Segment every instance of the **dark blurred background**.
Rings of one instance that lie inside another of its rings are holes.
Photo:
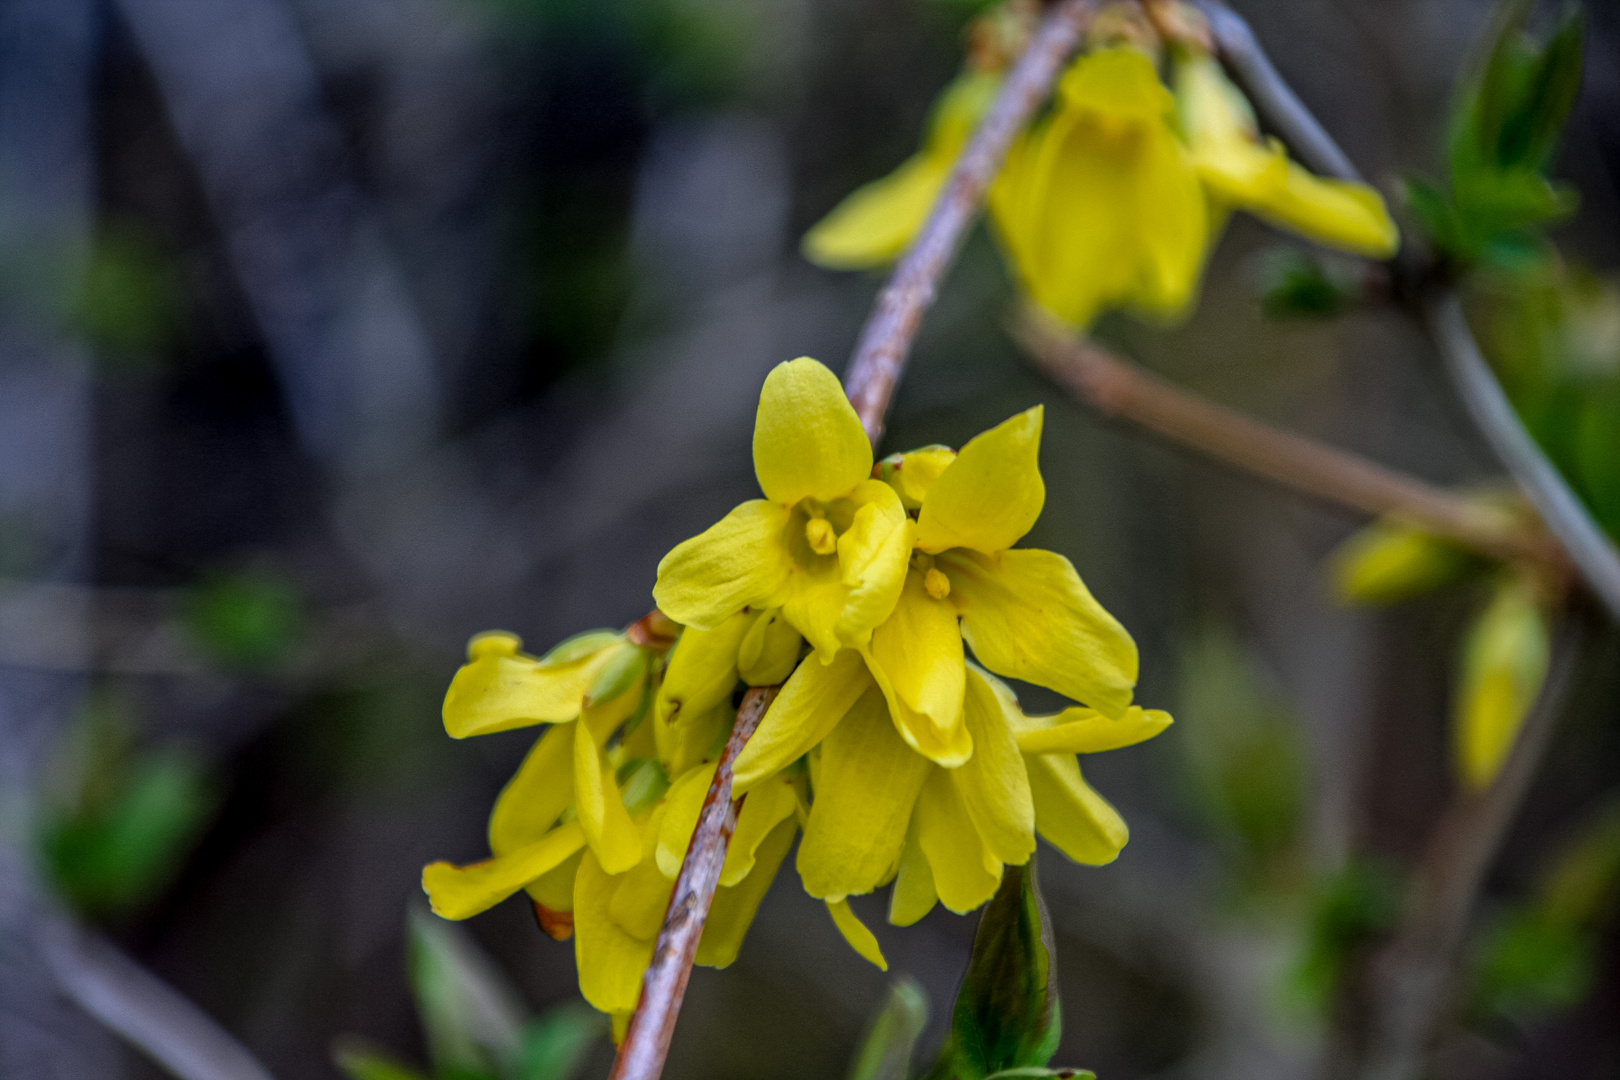
[[[880,279],[815,270],[797,256],[797,236],[848,191],[911,153],[933,97],[956,70],[971,3],[917,0],[0,0],[0,1074],[17,1078],[163,1075],[59,994],[38,948],[41,920],[69,907],[224,1024],[283,1079],[333,1077],[332,1041],[353,1033],[418,1062],[426,1055],[406,973],[405,924],[425,861],[482,858],[484,816],[533,732],[452,743],[437,710],[469,634],[500,626],[539,650],[582,628],[623,625],[647,611],[658,557],[754,492],[748,438],[760,379],[774,363],[808,353],[840,369]],[[970,241],[919,341],[884,445],[956,444],[1016,411],[1045,401],[1047,510],[1028,542],[1065,553],[1142,646],[1141,702],[1174,710],[1178,724],[1152,744],[1087,760],[1088,777],[1132,823],[1133,839],[1115,866],[1092,870],[1040,853],[1063,972],[1064,1062],[1116,1079],[1310,1076],[1323,1054],[1333,967],[1359,929],[1389,918],[1392,890],[1452,791],[1445,724],[1459,627],[1478,596],[1452,591],[1374,614],[1334,604],[1323,559],[1360,522],[1101,423],[1030,372],[1003,333],[1012,291],[983,230]],[[1412,325],[1394,311],[1270,323],[1255,282],[1278,235],[1240,218],[1218,249],[1196,317],[1172,330],[1106,319],[1102,338],[1208,396],[1447,485],[1497,476]],[[1239,6],[1305,99],[1380,187],[1436,168],[1446,100],[1489,12],[1482,0],[1247,0]],[[696,972],[667,1075],[673,1079],[838,1077],[890,979],[853,955],[789,869],[777,882],[734,969]],[[1611,918],[1572,946],[1535,953],[1455,1021],[1439,1061],[1446,1076],[1620,1076],[1620,952]],[[1594,645],[1556,744],[1491,883],[1473,948],[1483,957],[1570,837],[1588,836],[1620,788],[1619,651],[1612,636]],[[1601,271],[1620,258],[1620,22],[1612,5],[1592,4],[1587,80],[1559,171],[1585,198],[1559,243]],[[572,946],[548,940],[516,900],[467,925],[534,1009],[576,999]],[[909,931],[882,926],[883,897],[856,901],[897,971],[917,977],[933,1001],[932,1046],[965,961],[974,921],[938,911]],[[600,1042],[585,1075],[605,1074],[610,1049]]]

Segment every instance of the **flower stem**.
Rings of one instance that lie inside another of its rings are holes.
[[[1474,504],[1435,487],[1362,458],[1276,428],[1172,386],[1088,340],[1081,339],[1036,313],[1028,313],[1014,325],[1013,333],[1052,379],[1106,416],[1122,416],[1166,438],[1249,472],[1321,499],[1375,515],[1395,515],[1420,528],[1494,558],[1530,560],[1562,570],[1566,565],[1562,551],[1542,531],[1523,528],[1507,513]]]
[[[1048,97],[1062,67],[1077,46],[1098,0],[1063,0],[1051,8],[1007,78],[993,104],[961,154],[924,227],[879,296],[859,340],[845,378],[845,390],[875,447],[883,434],[888,407],[924,313],[933,304],[940,281],[950,267],[1014,139]]]

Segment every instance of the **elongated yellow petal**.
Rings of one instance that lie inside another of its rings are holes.
[[[827,736],[871,684],[861,655],[847,649],[827,665],[814,660],[800,664],[766,713],[756,731],[736,759],[734,774],[734,792],[740,794],[786,767]]]
[[[798,661],[803,637],[786,619],[779,609],[770,609],[754,617],[738,649],[737,670],[742,680],[751,686],[770,686],[785,682]]]
[[[719,882],[722,887],[734,887],[744,880],[758,864],[761,848],[784,822],[790,822],[797,832],[797,794],[791,780],[780,774],[771,780],[757,786],[745,797],[731,843],[727,851]]]
[[[578,821],[591,848],[604,870],[611,874],[623,873],[640,861],[642,851],[639,835],[623,804],[615,781],[614,770],[597,743],[587,732],[576,732],[574,743],[574,802]]]
[[[846,900],[825,902],[835,924],[845,939],[858,954],[884,971],[888,971],[888,966],[875,937],[853,912]]]
[[[578,869],[581,862],[589,850],[582,843],[580,849],[557,866],[525,887],[531,899],[551,911],[559,913],[572,913]]]
[[[801,251],[809,261],[829,269],[863,269],[881,266],[893,261],[911,245],[948,178],[953,161],[936,154],[917,153],[888,175],[856,189],[804,235]]]
[[[781,537],[790,515],[787,508],[767,500],[746,501],[705,532],[676,546],[659,564],[653,599],[667,616],[687,626],[713,630],[747,606],[762,606],[786,581],[791,559]]]
[[[871,473],[873,459],[870,443],[836,376],[823,365],[807,356],[777,365],[765,380],[756,417],[753,441],[754,464],[760,486],[768,499],[789,507],[808,497],[828,501],[846,495]]]
[[[611,648],[596,649],[563,662],[544,662],[519,654],[515,637],[488,635],[475,642],[478,654],[457,672],[445,697],[443,718],[447,733],[455,739],[519,728],[545,722],[561,723],[575,720],[583,706],[583,699],[603,667],[615,657]]]
[[[938,900],[929,863],[918,838],[918,830],[914,819],[907,836],[890,900],[888,919],[893,926],[911,926],[930,912]]]
[[[931,773],[918,800],[917,811],[918,842],[927,858],[938,895],[945,907],[960,914],[977,908],[993,895],[1000,881],[1002,867],[984,843],[974,826],[965,804],[947,770],[936,768]]]
[[[705,797],[712,783],[716,766],[712,763],[694,768],[675,779],[665,797],[662,824],[657,835],[656,860],[660,871],[671,880],[677,877],[698,821]]]
[[[916,799],[933,766],[898,737],[882,692],[872,686],[823,741],[809,823],[797,857],[797,867],[806,891],[812,896],[832,900],[871,891],[894,875]]]
[[[1531,589],[1519,581],[1511,579],[1498,586],[1495,596],[1468,633],[1464,650],[1462,670],[1455,708],[1454,734],[1458,768],[1467,786],[1477,791],[1490,785],[1505,762],[1544,681],[1549,664],[1550,646],[1547,626]]]
[[[647,858],[628,871],[615,876],[615,886],[608,908],[608,915],[616,925],[636,939],[651,941],[655,939],[662,925],[675,882],[662,873],[654,859]],[[648,847],[653,839],[649,833]]]
[[[1286,170],[1283,185],[1263,202],[1245,207],[1264,220],[1324,244],[1377,259],[1388,259],[1399,247],[1399,234],[1379,192],[1365,184],[1317,178],[1291,162]]]
[[[901,736],[920,753],[944,766],[960,765],[972,751],[972,741],[961,721],[964,686],[964,655],[955,606],[948,600],[936,600],[926,591],[923,574],[910,570],[900,600],[890,618],[874,631],[868,657],[871,671],[883,690]]]
[[[852,495],[859,507],[849,529],[838,540],[838,555],[843,584],[848,590],[834,628],[837,640],[845,646],[859,647],[868,644],[872,630],[890,616],[902,592],[912,545],[911,523],[898,496],[890,486],[877,480],[864,480]]]
[[[774,880],[778,870],[791,845],[798,826],[792,819],[778,822],[758,845],[750,873],[733,885],[723,885],[717,890],[696,954],[696,964],[723,969],[735,960],[759,906]]]
[[[573,799],[573,739],[577,725],[551,726],[535,742],[517,771],[497,798],[488,824],[488,838],[491,852],[502,856],[538,840],[548,832]]]
[[[701,715],[720,703],[729,699],[738,679],[737,662],[741,641],[759,617],[749,612],[739,612],[712,630],[702,630],[692,627],[683,630],[671,652],[658,695],[656,708],[661,719],[667,724],[679,724],[683,718]]]
[[[1027,717],[1017,731],[1017,747],[1024,753],[1095,753],[1131,746],[1156,736],[1173,723],[1170,714],[1159,710],[1145,710],[1138,706],[1131,706],[1120,720],[1111,719],[1093,709],[1075,706],[1053,715]]]
[[[1036,683],[1092,706],[1112,718],[1122,718],[1131,700],[1138,669],[1137,650],[1127,630],[1093,598],[1067,559],[1049,551],[1013,549],[992,558],[955,551],[939,558],[951,578],[953,598],[962,612],[962,633],[982,665],[997,674]]]
[[[1031,754],[1026,757],[1038,832],[1071,859],[1087,865],[1102,865],[1113,861],[1128,840],[1128,828],[1116,810],[1084,781],[1076,757],[1066,754]]]
[[[837,631],[850,590],[844,585],[835,559],[820,560],[821,565],[796,569],[776,597],[784,617],[816,649],[816,660],[827,663],[843,646]]]
[[[653,723],[658,758],[668,776],[681,776],[706,758],[714,755],[734,721],[735,712],[729,701],[723,701],[700,715],[686,715],[678,725],[672,726],[653,716]]]
[[[1011,547],[1032,528],[1044,505],[1045,490],[1038,466],[1038,453],[1043,421],[1043,407],[1036,406],[971,439],[929,488],[922,502],[916,530],[916,547],[935,554],[953,547],[966,547],[989,554]]]
[[[465,919],[484,911],[517,892],[566,860],[585,845],[584,833],[576,823],[568,823],[556,829],[540,840],[502,856],[460,868],[444,862],[430,864],[423,871],[422,884],[434,913],[448,919]]]
[[[603,871],[593,854],[588,851],[581,862],[576,881],[574,912],[577,967],[581,991],[586,1000],[599,1011],[612,1013],[633,1011],[639,997],[642,976],[650,960],[654,942],[652,938],[640,939],[629,934],[612,919],[609,909],[618,886],[616,879]]]
[[[1035,816],[1024,760],[994,690],[976,670],[968,670],[964,716],[975,750],[967,762],[949,772],[978,832],[993,855],[1003,863],[1023,864],[1035,850]]]

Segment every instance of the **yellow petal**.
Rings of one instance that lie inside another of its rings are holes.
[[[653,596],[660,610],[676,621],[690,627],[712,630],[747,606],[760,606],[784,585],[791,561],[781,536],[790,516],[787,508],[767,500],[746,501],[705,532],[678,545],[660,562]]]
[[[785,822],[791,822],[796,832],[797,795],[792,780],[780,774],[772,780],[757,786],[744,798],[730,846],[727,851],[719,881],[722,887],[734,887],[744,880],[754,869],[760,857],[761,845],[774,835],[778,826]]]
[[[616,655],[611,648],[597,649],[561,662],[544,662],[516,653],[515,643],[509,648],[483,648],[478,656],[458,670],[447,693],[443,708],[443,718],[447,733],[455,739],[513,729],[545,722],[571,722],[583,708],[583,699],[600,672]]]
[[[516,773],[497,797],[488,825],[489,847],[494,854],[503,855],[534,842],[547,834],[573,799],[573,742],[576,725],[551,726],[533,745]]]
[[[1156,736],[1173,723],[1170,714],[1159,710],[1146,710],[1132,705],[1121,720],[1110,719],[1092,708],[1074,706],[1054,715],[1025,717],[1025,723],[1017,729],[1017,747],[1024,753],[1095,753],[1131,746]]]
[[[949,772],[980,836],[995,857],[1007,864],[1023,864],[1035,850],[1034,811],[1026,770],[1019,746],[992,687],[976,670],[968,671],[964,716],[975,750],[967,762]]]
[[[952,582],[952,597],[962,612],[962,633],[981,664],[997,674],[1040,684],[1091,706],[1113,718],[1122,718],[1130,703],[1138,669],[1137,649],[1125,628],[1092,597],[1067,559],[1049,551],[1014,549],[993,557],[956,552],[939,557]]]
[[[683,630],[671,652],[657,698],[657,714],[665,724],[679,724],[684,717],[697,717],[730,698],[738,680],[737,663],[740,644],[758,616],[740,611],[712,630],[701,630],[691,626]]]
[[[888,966],[875,937],[853,912],[846,900],[825,902],[835,924],[845,939],[858,954],[884,971],[888,971]]]
[[[777,608],[757,614],[738,648],[737,667],[739,676],[750,686],[769,686],[784,683],[797,663],[803,639]]]
[[[515,893],[565,861],[584,845],[584,833],[575,822],[561,826],[536,842],[499,857],[459,868],[443,861],[429,865],[423,871],[422,884],[434,912],[446,919],[465,919],[484,911]]]
[[[654,732],[657,743],[657,756],[667,775],[679,777],[707,758],[715,756],[734,723],[735,713],[729,700],[721,702],[702,714],[685,717],[679,725],[671,726],[654,716]]]
[[[1477,791],[1489,786],[1504,764],[1545,679],[1551,649],[1547,627],[1532,590],[1512,578],[1498,588],[1495,596],[1471,629],[1465,643],[1462,674],[1455,709],[1454,729],[1457,758],[1462,777],[1469,787]]]
[[[836,376],[818,361],[804,357],[778,365],[766,378],[759,403],[753,439],[754,467],[765,497],[788,508],[807,497],[830,500],[847,495],[858,483],[869,477],[873,462],[871,445]],[[665,608],[678,621],[689,622]]]
[[[581,862],[576,882],[574,913],[577,968],[581,992],[587,1001],[599,1011],[612,1013],[633,1011],[640,994],[642,976],[651,958],[654,940],[634,937],[613,921],[609,910],[619,882],[604,871],[588,850]]]
[[[818,565],[795,569],[784,588],[776,596],[784,618],[816,649],[816,659],[825,664],[844,646],[837,633],[850,590],[843,583],[836,559],[821,559]]]
[[[608,762],[595,739],[576,734],[574,745],[574,789],[577,818],[589,845],[604,870],[611,874],[622,873],[640,862],[642,850],[639,835],[623,804],[615,779],[613,766]]]
[[[950,175],[952,160],[919,152],[887,176],[857,188],[805,234],[801,247],[806,260],[829,269],[863,269],[881,266],[893,261],[912,244]]]
[[[897,926],[911,926],[930,912],[938,900],[931,870],[918,838],[916,825],[914,820],[905,843],[891,896],[888,917],[890,923]]]
[[[952,547],[967,547],[989,554],[1009,548],[1027,533],[1038,518],[1044,504],[1045,490],[1038,466],[1038,453],[1043,423],[1043,408],[1036,406],[971,439],[930,488],[922,503],[916,531],[916,546],[934,554]]]
[[[694,768],[674,780],[665,798],[662,824],[657,835],[656,860],[660,871],[671,880],[677,877],[697,824],[706,795],[712,783],[716,768],[713,763]]]
[[[928,861],[939,898],[946,908],[960,914],[977,908],[993,895],[1001,879],[1001,865],[984,843],[974,826],[966,806],[947,770],[936,768],[931,773],[916,804],[918,841]]]
[[[588,849],[582,843],[579,850],[567,859],[525,887],[532,900],[553,912],[568,913],[573,912],[576,881],[579,866]]]
[[[950,447],[935,445],[885,459],[883,479],[900,494],[904,509],[918,510],[933,484],[956,457],[956,451]]]
[[[824,739],[872,683],[860,655],[847,649],[827,665],[814,661],[801,663],[771,705],[755,732],[736,759],[734,771],[734,793],[743,794],[799,758]]]
[[[843,584],[848,590],[834,628],[838,642],[855,648],[866,645],[873,629],[891,615],[903,588],[912,546],[911,522],[893,488],[877,480],[866,480],[856,487],[853,498],[859,507],[848,530],[838,540],[838,557]]]
[[[634,938],[651,941],[655,939],[664,921],[674,884],[673,880],[663,874],[653,858],[644,860],[628,871],[615,876],[615,886],[608,908],[608,913],[614,924]]]
[[[936,600],[926,592],[923,574],[910,570],[899,602],[889,619],[874,631],[868,656],[870,669],[885,695],[902,738],[923,755],[945,766],[959,765],[972,751],[972,742],[961,719],[964,688],[964,655],[955,606],[948,600]]]
[[[1388,259],[1399,247],[1399,232],[1377,190],[1361,183],[1320,179],[1291,162],[1286,171],[1284,184],[1264,202],[1246,207],[1262,219],[1323,244],[1376,259]]]
[[[729,966],[736,958],[748,929],[760,904],[775,878],[778,870],[791,845],[798,826],[793,820],[784,820],[770,831],[757,848],[752,872],[735,884],[717,889],[696,955],[696,964],[718,968]]]
[[[798,852],[797,867],[805,889],[811,896],[833,900],[871,891],[894,876],[916,799],[932,767],[929,761],[909,748],[897,734],[882,693],[873,686],[823,741],[808,827]]]
[[[1025,756],[1036,813],[1036,826],[1039,833],[1071,859],[1089,865],[1102,865],[1114,860],[1128,839],[1128,828],[1116,810],[1084,781],[1076,757],[1066,754],[1033,754]]]

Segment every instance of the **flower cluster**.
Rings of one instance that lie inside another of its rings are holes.
[[[491,814],[489,861],[459,868],[438,862],[424,871],[424,886],[441,916],[464,919],[525,888],[548,932],[575,935],[582,992],[594,1006],[622,1017],[633,1008],[663,913],[734,715],[737,685],[784,685],[735,763],[734,793],[745,798],[697,962],[722,967],[734,958],[756,909],[801,828],[796,867],[806,891],[825,902],[835,923],[860,954],[883,966],[876,940],[852,913],[847,899],[893,882],[889,921],[908,926],[937,904],[965,913],[991,898],[1006,866],[1028,861],[1038,834],[1080,863],[1111,862],[1128,838],[1124,820],[1084,782],[1076,755],[1123,747],[1157,735],[1171,718],[1132,705],[1138,655],[1128,633],[1090,594],[1065,557],[1015,546],[1040,515],[1046,491],[1036,464],[1043,412],[1030,409],[953,450],[933,446],[878,461],[835,376],[813,359],[781,363],[764,381],[754,432],[754,463],[764,498],[745,502],[704,533],[675,547],[660,564],[653,598],[680,634],[665,655],[645,630],[583,634],[538,659],[521,654],[517,638],[496,632],[475,638],[445,701],[445,726],[456,737],[549,723]],[[1081,703],[1049,716],[1026,716],[1001,676],[1039,683]]]
[[[1098,18],[1091,47],[1062,75],[1050,113],[1019,138],[989,193],[991,225],[1021,285],[1036,304],[1081,330],[1107,309],[1126,308],[1166,320],[1184,315],[1195,297],[1204,262],[1233,210],[1240,209],[1327,246],[1382,259],[1395,251],[1399,236],[1378,193],[1365,184],[1319,179],[1289,160],[1279,142],[1261,139],[1251,106],[1194,38],[1172,43],[1165,84],[1152,51],[1157,42],[1145,28],[1121,32],[1130,23]],[[806,257],[830,268],[882,266],[906,248],[949,175],[949,165],[991,99],[999,79],[977,59],[943,94],[923,150],[894,173],[854,192],[804,237]]]

